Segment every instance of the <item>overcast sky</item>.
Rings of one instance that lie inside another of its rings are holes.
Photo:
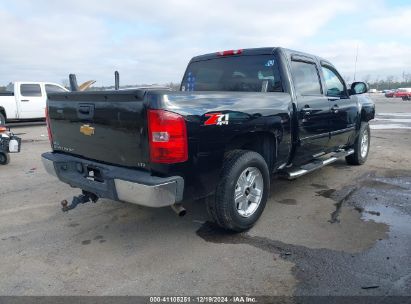
[[[271,46],[282,46],[316,54],[331,60],[346,78],[353,79],[356,50],[358,44],[357,80],[371,74],[373,79],[394,75],[400,80],[403,72],[411,73],[411,2],[407,0],[309,0],[222,1],[200,0],[180,1],[90,0],[50,1],[46,0],[0,0],[0,86],[12,81],[24,80],[62,82],[70,72],[77,73],[80,82],[90,79],[96,80],[98,85],[111,85],[113,81],[113,70],[119,70],[122,84],[130,84],[179,82],[189,59],[196,55],[223,50]]]

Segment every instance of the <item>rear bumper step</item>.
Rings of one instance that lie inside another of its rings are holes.
[[[43,164],[47,172],[73,187],[95,194],[98,198],[107,198],[118,201],[122,201],[150,207],[159,207],[170,206],[182,200],[183,199],[184,179],[179,176],[174,176],[165,178],[153,176],[148,172],[135,169],[130,169],[108,165],[58,153],[53,153],[49,152],[42,154]]]
[[[328,158],[324,159],[314,159],[313,161],[298,168],[291,168],[287,170],[284,170],[279,173],[280,177],[283,177],[290,180],[295,179],[301,176],[311,172],[324,166],[332,163],[343,157],[345,157],[354,153],[354,149],[350,149],[346,150],[342,150],[335,153]]]

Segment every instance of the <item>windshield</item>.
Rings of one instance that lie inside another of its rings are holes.
[[[277,64],[272,55],[256,55],[252,56],[242,56],[224,57],[200,61],[191,63],[188,67],[181,86],[181,91],[230,91],[253,92],[282,92],[282,87]]]

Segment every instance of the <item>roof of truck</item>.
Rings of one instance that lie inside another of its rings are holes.
[[[238,55],[258,55],[271,54],[278,48],[274,47],[264,47],[262,48],[253,48],[243,49],[224,51],[220,51],[196,56],[191,59],[191,61],[195,61],[211,59],[219,57],[223,52],[230,52],[230,51],[234,52],[238,52]]]
[[[37,84],[42,86],[49,85],[54,85],[59,87],[67,91],[68,93],[68,90],[61,85],[56,83],[50,82],[29,81],[12,81],[14,82],[10,82],[6,87],[6,89],[9,93],[10,92],[14,93],[14,89],[16,85],[18,86],[22,84]]]
[[[52,82],[36,81],[14,81],[10,83],[15,84],[22,84],[20,83],[29,84],[41,84],[39,85],[45,84],[43,85],[47,84],[56,85],[62,87],[64,87],[60,84]]]
[[[193,57],[190,62],[196,61],[212,59],[217,58],[221,56],[226,52],[230,52],[229,55],[266,55],[273,54],[276,50],[280,49],[288,55],[299,55],[299,56],[315,58],[319,61],[332,65],[329,61],[325,59],[315,55],[303,52],[285,48],[279,47],[263,47],[261,48],[251,48],[234,50],[222,51],[210,53],[205,54]]]

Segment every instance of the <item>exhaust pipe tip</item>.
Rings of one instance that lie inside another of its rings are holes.
[[[173,204],[175,205],[171,205],[172,210],[180,217],[182,217],[186,215],[186,213],[187,213],[185,208],[180,204]]]

